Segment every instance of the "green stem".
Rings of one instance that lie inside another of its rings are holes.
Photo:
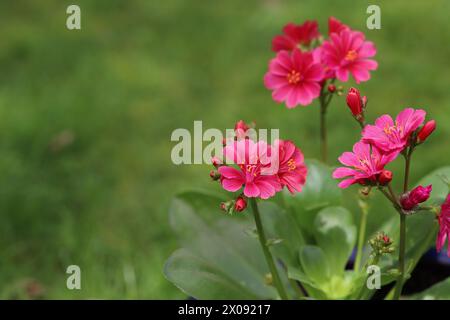
[[[399,256],[399,276],[396,283],[394,294],[394,299],[397,301],[400,297],[404,282],[405,276],[405,262],[406,240],[406,215],[399,208],[400,220],[400,233]],[[405,167],[404,182],[403,191],[404,193],[408,191],[408,187],[410,167],[410,163],[413,147],[410,147],[407,151],[405,158]]]
[[[320,133],[321,149],[321,153],[322,161],[327,164],[327,147],[328,149],[327,143],[327,139],[326,118],[326,104],[324,100],[323,92],[322,91],[320,98]]]
[[[267,263],[272,275],[273,282],[278,292],[280,297],[284,300],[288,300],[288,297],[283,286],[279,275],[272,255],[267,245],[267,241],[261,220],[259,210],[255,198],[250,198],[252,208],[253,212],[259,240]]]
[[[357,251],[355,261],[354,270],[359,271],[361,266],[362,257],[366,230],[368,212],[367,205],[365,202],[364,204],[360,205],[362,216],[361,214],[361,218],[359,228],[359,236],[358,240]]]
[[[411,154],[412,156],[413,147],[410,147],[405,157],[405,168],[404,181],[404,185],[403,192],[407,192],[408,190],[409,174],[410,170]]]
[[[394,299],[397,300],[400,298],[401,293],[403,286],[404,275],[405,269],[405,255],[406,233],[406,215],[402,213],[401,215],[400,213],[400,236],[399,259],[399,273],[400,273],[398,278],[397,281],[394,294]]]

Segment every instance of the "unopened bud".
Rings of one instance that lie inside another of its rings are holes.
[[[247,202],[243,197],[239,196],[236,200],[234,206],[234,210],[237,212],[241,212],[245,210],[247,206]]]
[[[217,157],[215,156],[213,157],[212,157],[211,161],[212,165],[216,168],[220,167],[222,165],[222,161]]]
[[[356,117],[362,114],[363,108],[363,102],[361,98],[360,93],[358,89],[352,87],[352,88],[349,89],[346,100],[347,104],[351,111],[354,116]]]
[[[418,204],[427,201],[430,196],[432,189],[432,185],[429,185],[425,187],[419,186],[408,192],[402,195],[400,199],[400,203],[403,210],[408,211],[414,210],[417,206]]]
[[[426,123],[425,124],[419,132],[417,136],[417,142],[420,143],[424,142],[431,134],[435,129],[436,128],[436,124],[435,120],[431,120]]]
[[[379,184],[383,186],[387,185],[392,179],[393,174],[392,173],[390,170],[383,170],[380,174],[378,180]]]
[[[328,84],[328,90],[330,93],[334,93],[336,90],[337,89],[335,85],[334,84],[330,84],[329,86]]]
[[[214,170],[210,171],[210,174],[209,174],[212,180],[215,181],[219,180],[221,176],[222,175],[218,172]]]

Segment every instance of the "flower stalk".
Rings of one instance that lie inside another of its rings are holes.
[[[354,270],[359,271],[361,267],[361,264],[363,252],[364,242],[366,230],[368,211],[368,206],[367,202],[363,200],[359,200],[358,203],[361,209],[361,217],[359,229],[358,235],[359,234],[358,240],[356,257],[355,259]]]
[[[406,215],[402,210],[398,210],[400,217],[400,233],[399,256],[398,260],[399,262],[399,276],[396,283],[394,294],[394,300],[398,300],[400,297],[404,282],[405,274],[405,262],[406,240]],[[403,191],[404,193],[408,191],[408,187],[410,167],[411,157],[414,147],[412,144],[407,150],[405,154],[405,167],[404,182]]]
[[[252,208],[259,240],[267,263],[272,276],[274,286],[275,286],[281,299],[288,300],[288,297],[282,283],[274,261],[274,259],[267,245],[267,241],[260,216],[260,215],[256,200],[255,198],[251,198],[250,200]]]

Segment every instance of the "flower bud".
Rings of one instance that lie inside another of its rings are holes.
[[[360,93],[358,89],[352,87],[352,88],[349,89],[346,100],[348,106],[355,117],[361,115],[363,106],[363,102],[361,98]]]
[[[222,202],[221,201],[220,207],[222,211],[227,212],[225,213],[232,215],[234,211],[234,200],[228,200],[230,201]]]
[[[247,201],[242,197],[240,195],[236,200],[235,202],[234,209],[237,212],[241,212],[246,209],[247,205]]]
[[[428,137],[435,129],[436,128],[436,124],[435,120],[430,120],[422,127],[417,136],[417,139],[418,143],[424,142]]]
[[[334,93],[336,90],[336,86],[334,84],[330,84],[329,86],[328,84],[328,90],[330,93]]]
[[[222,164],[222,162],[218,157],[214,156],[211,159],[211,161],[212,165],[216,168],[220,167]]]
[[[210,176],[213,181],[216,181],[220,179],[221,175],[220,173],[214,170],[213,170],[211,171],[210,172]]]
[[[235,131],[241,129],[239,130],[243,130],[245,133],[249,128],[249,127],[243,120],[239,120],[235,125]]]
[[[372,248],[372,253],[370,254],[374,257],[377,256],[379,257],[383,255],[393,253],[394,251],[394,247],[392,246],[393,242],[391,238],[383,232],[379,232],[376,236],[372,238],[369,242]]]
[[[383,186],[387,185],[392,179],[393,174],[392,173],[390,170],[383,170],[380,174],[378,180],[379,184]]]
[[[430,194],[432,190],[432,185],[426,186],[428,187],[419,186],[415,188],[409,192],[405,193],[400,199],[400,203],[402,207],[405,211],[409,211],[414,210],[416,206],[420,203],[425,202],[430,196]]]

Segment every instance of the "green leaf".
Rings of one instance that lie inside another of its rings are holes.
[[[303,284],[305,284],[318,289],[318,286],[303,272],[298,268],[292,267],[288,269],[288,277],[291,279],[297,280]]]
[[[300,260],[302,268],[307,277],[319,286],[321,286],[329,281],[330,277],[330,270],[328,262],[324,253],[320,247],[309,245],[305,245],[300,252]]]
[[[254,225],[250,215],[229,216],[223,214],[217,207],[223,199],[213,194],[196,192],[187,192],[176,196],[172,202],[169,213],[171,225],[178,236],[183,248],[199,261],[208,265],[209,269],[221,275],[227,275],[221,281],[228,279],[233,283],[237,283],[246,288],[248,292],[260,298],[273,298],[277,296],[273,287],[266,286],[264,278],[269,271],[259,244],[258,240],[247,236],[245,231]],[[197,287],[184,287],[191,282],[166,273],[166,277],[195,297],[200,296],[205,297],[205,292]],[[190,269],[179,271],[187,265],[179,263],[178,274],[191,275],[201,282],[205,273],[193,273]],[[228,296],[228,292],[224,292],[223,297]],[[168,273],[174,269],[166,268]]]
[[[343,275],[348,260],[353,250],[356,240],[356,227],[353,223],[352,215],[348,210],[342,207],[327,207],[319,212],[315,220],[315,237],[318,245],[323,251],[326,257],[332,275]]]
[[[243,285],[231,278],[225,273],[219,270],[205,260],[198,257],[192,254],[188,251],[184,249],[179,249],[173,253],[166,263],[164,269],[164,273],[167,279],[176,285],[180,289],[188,295],[198,299],[259,299],[261,296],[253,292]],[[266,297],[270,299],[270,295]]]
[[[284,201],[289,209],[292,210],[294,216],[298,224],[304,232],[312,232],[314,225],[314,221],[317,213],[326,206],[340,205],[342,202],[342,191],[337,186],[338,181],[332,178],[332,169],[324,164],[316,160],[307,160],[306,163],[308,170],[308,174],[306,182],[301,193],[291,194],[285,189],[284,195]]]
[[[446,176],[446,177],[450,178],[450,166],[446,166],[438,169],[432,172],[420,180],[417,185],[427,185],[432,184],[433,188],[431,193],[430,198],[426,203],[431,204],[435,204],[440,205],[444,201],[446,197],[449,192],[449,188],[447,184],[442,180],[442,176]]]
[[[286,267],[291,266],[299,267],[298,254],[301,247],[305,244],[302,233],[295,220],[292,215],[272,202],[259,202],[258,205],[261,215],[261,217],[267,239],[282,239],[284,240],[271,248],[273,255],[282,260]]]
[[[283,239],[277,238],[271,238],[266,241],[266,246],[271,246],[279,244],[283,242]]]
[[[433,300],[449,300],[450,298],[450,277],[449,277],[444,280],[421,292],[410,297],[412,299]]]

